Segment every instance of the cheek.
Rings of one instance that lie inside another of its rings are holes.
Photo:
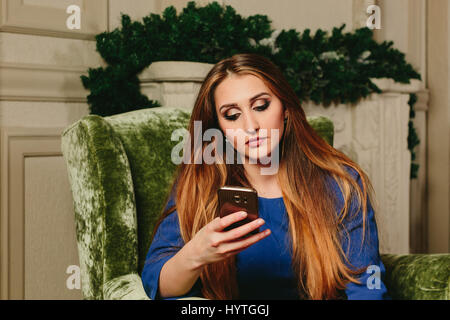
[[[240,128],[238,126],[234,126],[227,124],[227,126],[221,126],[222,134],[223,134],[223,138],[227,138],[230,142],[237,141],[239,136],[242,136],[242,131],[241,133],[238,129]]]
[[[268,130],[268,134],[270,134],[270,130],[276,129],[280,131],[283,129],[284,121],[284,116],[282,113],[278,112],[274,112],[270,114],[269,113],[265,119],[264,124],[260,127],[265,128]]]
[[[280,118],[280,114],[276,114],[269,120],[267,122],[265,127],[267,131],[264,135],[268,136],[270,141],[269,145],[279,142],[282,136],[284,128],[284,117]]]
[[[281,129],[283,125],[284,120],[285,119],[277,115],[274,115],[269,121],[268,119],[267,128],[276,129]]]

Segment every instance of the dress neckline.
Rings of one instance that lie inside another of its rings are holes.
[[[269,198],[258,196],[259,199],[268,200],[279,200],[284,198],[282,197]]]

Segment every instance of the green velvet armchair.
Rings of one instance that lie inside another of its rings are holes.
[[[67,165],[69,179],[73,196],[77,240],[80,262],[83,295],[85,299],[148,299],[143,287],[140,276],[151,239],[153,227],[166,199],[176,166],[171,160],[171,149],[179,141],[171,141],[170,137],[175,128],[187,127],[190,116],[189,111],[181,109],[161,107],[130,112],[107,117],[88,115],[70,126],[62,134],[62,151]],[[450,299],[450,254],[418,254],[402,255],[382,254],[382,259],[386,269],[385,284],[392,299]],[[314,129],[329,143],[333,144],[333,122],[323,117],[315,118],[311,117],[307,119]]]

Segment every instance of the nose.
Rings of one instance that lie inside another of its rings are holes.
[[[255,134],[259,128],[258,122],[254,118],[251,114],[247,114],[246,117],[245,124],[244,122],[245,127],[244,129],[246,133],[251,134]]]

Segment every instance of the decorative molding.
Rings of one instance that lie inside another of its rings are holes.
[[[381,89],[385,93],[389,92],[394,93],[404,93],[408,94],[411,93],[415,93],[418,99],[414,107],[416,111],[428,111],[429,90],[425,88],[425,85],[423,81],[412,79],[409,84],[404,84],[396,82],[392,79],[382,78],[374,78],[370,80]]]
[[[384,92],[390,92],[409,93],[413,93],[424,90],[425,86],[423,82],[419,80],[415,79],[410,80],[410,84],[405,84],[397,82],[392,79],[388,78],[371,78],[370,80],[378,87]]]
[[[422,111],[426,112],[428,111],[428,107],[429,97],[430,94],[428,89],[424,89],[417,92],[415,92],[417,96],[418,99],[415,105],[414,106],[415,111]]]
[[[26,157],[35,157],[62,156],[60,145],[61,134],[64,128],[1,128],[1,143],[0,148],[1,152],[0,165],[1,174],[0,181],[1,188],[0,229],[1,242],[0,251],[0,296],[1,300],[10,299],[23,299],[25,294],[25,261],[24,257],[25,251],[24,245],[25,241],[24,226],[25,216],[25,178],[24,166]]]
[[[77,30],[69,30],[66,26],[66,21],[69,16],[64,9],[57,5],[52,7],[47,4],[41,6],[28,4],[23,1],[11,0],[1,0],[0,32],[9,32],[47,36],[69,38],[94,40],[96,34],[103,32],[108,30],[108,0],[81,0],[81,29]]]
[[[205,77],[214,65],[206,63],[183,61],[158,61],[153,63],[140,74],[139,78],[141,82],[141,91],[151,99],[160,102],[162,106],[169,107],[175,107],[192,109],[203,81]]]
[[[0,62],[0,100],[17,101],[47,101],[70,102],[87,102],[86,98],[89,92],[83,87],[80,76],[87,73],[87,67],[80,67],[58,66],[31,64],[5,63]]]

